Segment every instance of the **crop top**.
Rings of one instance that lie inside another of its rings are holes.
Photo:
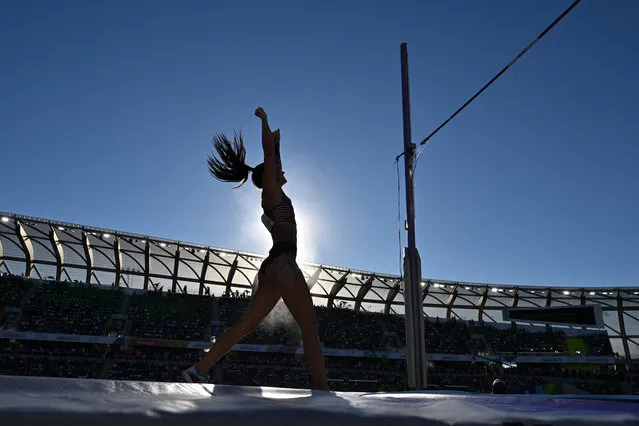
[[[290,223],[295,224],[295,213],[290,199],[283,193],[282,199],[278,205],[262,214],[261,219],[262,222],[268,230],[271,234],[277,226],[283,223]]]

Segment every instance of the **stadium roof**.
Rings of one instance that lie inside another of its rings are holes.
[[[253,282],[264,256],[256,254],[118,231],[0,212],[0,271],[37,278],[155,290],[159,289],[218,296],[231,292],[251,292]],[[639,356],[639,288],[572,288],[525,286],[449,281],[424,278],[422,284],[422,296],[425,316],[503,323],[501,309],[508,307],[534,307],[597,304],[602,306],[604,321],[615,351],[623,355]],[[299,263],[309,283],[315,305],[348,307],[358,310],[404,314],[403,278],[399,276],[318,264]]]

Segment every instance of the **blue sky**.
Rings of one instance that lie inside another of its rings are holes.
[[[399,45],[408,42],[414,139],[418,142],[475,92],[572,2],[563,0],[517,1],[430,1],[374,2],[250,2],[172,1],[55,2],[28,1],[0,3],[0,151],[3,182],[0,198],[0,210],[254,252],[268,251],[268,236],[259,223],[259,194],[251,185],[235,191],[208,176],[205,162],[214,133],[244,130],[250,165],[260,163],[259,124],[252,111],[261,104],[282,132],[283,163],[289,182],[286,188],[300,214],[300,260],[388,273],[399,273],[396,155],[402,151],[401,99]],[[632,286],[638,284],[639,201],[638,99],[639,3],[630,0],[610,2],[585,0],[480,98],[436,136],[423,152],[416,172],[417,238],[424,277],[464,281],[563,286]],[[401,211],[405,217],[403,181]]]

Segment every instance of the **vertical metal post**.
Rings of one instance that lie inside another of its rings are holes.
[[[617,289],[617,311],[620,333],[623,347],[624,351],[624,356],[626,371],[626,373],[630,372],[632,368],[632,359],[628,343],[628,339],[626,331],[625,322],[623,311],[623,298],[620,291]]]
[[[421,296],[421,276],[419,255],[416,248],[414,218],[415,218],[413,176],[413,167],[414,153],[416,146],[412,143],[409,92],[407,43],[401,43],[401,56],[402,94],[403,124],[406,194],[408,245],[405,251],[404,291],[407,346],[407,362],[408,388],[412,390],[420,390],[426,387],[426,366],[424,338],[424,320]]]

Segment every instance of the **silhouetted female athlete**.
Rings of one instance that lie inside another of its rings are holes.
[[[206,382],[206,375],[216,362],[223,356],[243,337],[253,332],[274,307],[281,297],[301,330],[303,341],[304,353],[310,368],[313,381],[313,389],[328,390],[324,361],[317,329],[317,324],[310,292],[302,272],[296,262],[297,246],[297,230],[294,211],[291,201],[283,191],[282,187],[287,181],[282,170],[279,148],[280,142],[280,131],[271,132],[265,111],[260,106],[254,114],[262,120],[262,142],[264,161],[253,169],[245,163],[246,152],[241,135],[235,135],[233,144],[223,135],[219,134],[214,137],[214,146],[220,159],[209,155],[208,164],[210,173],[217,179],[226,182],[241,182],[240,187],[248,180],[249,172],[252,172],[252,181],[257,188],[261,189],[261,205],[264,211],[261,220],[272,236],[273,244],[268,256],[262,264],[258,273],[258,286],[244,315],[238,322],[223,332],[210,351],[196,364],[183,372],[184,379],[189,382]]]

